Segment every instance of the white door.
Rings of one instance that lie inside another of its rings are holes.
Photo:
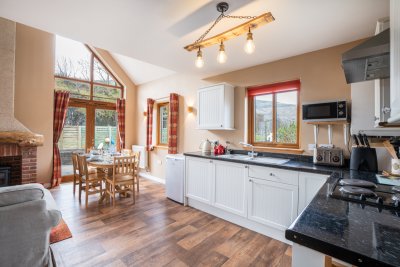
[[[293,222],[297,215],[298,197],[298,186],[286,184],[276,182],[258,179],[250,178],[248,182],[249,189],[248,210],[248,218],[257,222],[262,223],[280,230],[286,230],[289,225]]]
[[[214,179],[213,172],[213,165],[212,161],[205,159],[189,157],[186,157],[186,178],[187,182],[186,187],[186,197],[194,199],[208,204],[212,204],[212,188]]]
[[[198,93],[198,127],[201,129],[213,129],[224,128],[224,85],[217,85],[208,88],[199,90]]]
[[[303,210],[312,200],[317,193],[327,180],[328,176],[326,175],[307,173],[300,172],[299,177],[299,198],[298,213],[300,214]]]
[[[241,164],[225,162],[221,161],[214,161],[215,165],[215,200],[214,204],[215,206],[230,212],[246,217],[247,215],[246,187],[246,166]]]

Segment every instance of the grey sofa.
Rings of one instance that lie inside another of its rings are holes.
[[[23,185],[4,187],[0,188],[0,265],[3,266],[55,266],[54,259],[50,247],[49,240],[51,228],[57,225],[61,218],[61,213],[57,208],[56,204],[49,191],[40,184],[27,184]]]

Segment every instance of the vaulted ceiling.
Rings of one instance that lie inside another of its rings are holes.
[[[184,73],[206,77],[268,62],[352,41],[373,35],[377,19],[389,16],[389,0],[227,0],[231,7],[227,13],[233,15],[257,15],[270,11],[277,20],[253,32],[257,51],[251,55],[245,54],[243,50],[245,35],[225,43],[228,60],[223,66],[216,61],[218,46],[210,47],[203,50],[205,65],[201,70],[194,66],[195,52],[190,53],[184,50],[184,46],[193,42],[207,29],[218,15],[215,6],[219,1],[203,0],[116,0],[71,0],[67,1],[57,0],[0,0],[0,16],[34,27],[111,51],[120,63],[137,83],[147,82],[175,72]],[[221,23],[209,34],[214,35],[244,21],[230,19]],[[147,66],[146,73],[139,73],[145,69],[141,63]],[[152,64],[157,69],[151,69]]]

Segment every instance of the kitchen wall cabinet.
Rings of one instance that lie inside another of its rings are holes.
[[[224,84],[218,84],[199,89],[197,95],[198,104],[197,121],[199,129],[212,130],[234,130],[234,87],[231,85],[223,83]]]
[[[247,216],[246,182],[247,174],[246,175],[247,166],[240,164],[221,161],[215,161],[215,200],[214,205],[217,207],[225,210],[239,215],[245,217]]]
[[[299,197],[298,210],[298,214],[300,214],[303,210],[312,200],[324,184],[328,178],[328,176],[326,175],[307,173],[300,172],[299,175]]]
[[[265,224],[283,231],[293,222],[297,215],[298,203],[298,187],[294,185],[285,184],[266,180],[250,178],[249,180],[248,211],[248,218],[257,222]]]
[[[186,160],[186,196],[211,205],[213,196],[212,194],[214,178],[213,174],[214,170],[214,166],[211,160],[195,158],[188,157]]]

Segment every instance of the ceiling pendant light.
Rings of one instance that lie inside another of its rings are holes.
[[[204,65],[204,60],[203,60],[201,48],[200,47],[198,48],[197,57],[195,63],[196,67],[198,68],[202,68]]]
[[[224,45],[222,39],[220,45],[220,46],[217,58],[217,61],[221,64],[225,63],[227,59],[227,55],[225,51]]]
[[[251,31],[251,29],[249,26],[249,30],[247,34],[247,39],[245,44],[244,49],[247,54],[252,54],[255,50],[255,44],[253,39],[253,35]]]

